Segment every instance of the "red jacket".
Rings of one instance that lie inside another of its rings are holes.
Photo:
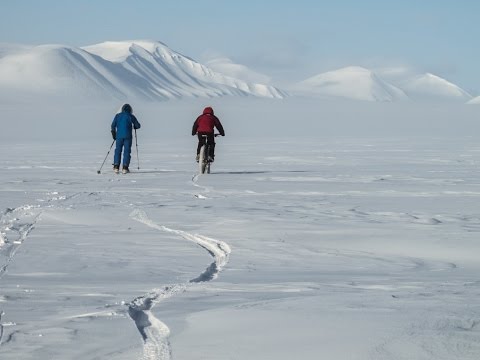
[[[214,133],[214,127],[219,131],[220,135],[225,136],[225,133],[222,125],[219,119],[214,115],[214,110],[210,107],[206,107],[203,112],[203,114],[198,117],[195,121],[193,125],[192,131],[192,135],[194,135],[198,132],[199,133]]]

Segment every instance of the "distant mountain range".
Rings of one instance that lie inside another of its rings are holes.
[[[357,100],[388,102],[406,100],[408,99],[407,95],[400,89],[385,81],[370,70],[360,67],[351,66],[334,71],[325,72],[305,80],[293,86],[292,89],[300,94],[309,95],[313,94],[317,96],[328,98],[329,97],[338,97]]]
[[[4,98],[53,98],[72,97],[102,99],[141,99],[155,101],[189,97],[244,96],[280,99],[290,96],[303,96],[327,99],[339,98],[362,101],[379,102],[396,102],[400,101],[480,104],[480,97],[474,98],[455,84],[430,73],[416,74],[405,72],[377,71],[357,66],[351,66],[319,74],[289,86],[287,92],[268,84],[271,78],[225,58],[212,59],[205,65],[175,51],[159,41],[138,40],[128,41],[106,42],[80,48],[61,45],[28,46],[11,44],[0,45],[0,96]]]
[[[465,103],[472,99],[472,96],[458,86],[430,73],[415,75],[409,75],[390,77],[362,67],[351,66],[313,76],[292,86],[292,91],[300,95],[315,96],[325,98],[339,97],[349,99],[379,102],[409,101],[422,102],[452,102]]]
[[[287,94],[272,86],[248,82],[218,73],[206,66],[176,52],[160,42],[150,41],[124,41],[120,42],[107,42],[82,48],[78,48],[60,45],[47,45],[31,47],[9,45],[0,48],[0,93],[16,93],[20,96],[30,95],[35,96],[49,95],[124,99],[135,98],[150,100],[165,100],[186,97],[249,96],[283,99]]]

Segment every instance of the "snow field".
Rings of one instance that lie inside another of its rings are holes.
[[[211,175],[198,176],[192,148],[181,142],[141,142],[142,168],[127,175],[114,175],[107,166],[99,176],[96,167],[106,156],[100,143],[87,150],[80,144],[24,147],[1,145],[5,158],[0,161],[2,171],[0,231],[5,242],[0,248],[2,270],[0,299],[1,323],[0,355],[2,359],[203,359],[292,359],[334,358],[339,359],[478,359],[480,334],[477,300],[480,290],[478,278],[479,178],[477,170],[479,147],[473,139],[405,138],[310,140],[304,137],[293,148],[287,138],[248,142],[225,138],[220,143]],[[57,157],[45,156],[52,151],[65,155]]]

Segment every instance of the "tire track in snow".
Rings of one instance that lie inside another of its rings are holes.
[[[191,179],[193,186],[204,190],[202,192],[206,194],[210,192],[212,188],[211,187],[203,186],[199,185],[198,182],[199,174],[194,174]],[[200,194],[197,194],[194,196],[200,199],[208,199],[208,197],[204,195]]]
[[[171,359],[171,349],[169,339],[170,331],[167,325],[156,318],[150,310],[158,303],[176,294],[186,290],[186,285],[173,285],[171,286],[166,286],[162,289],[154,289],[151,292],[136,298],[128,304],[128,313],[134,322],[141,335],[144,342],[143,357],[146,360],[156,360]]]
[[[207,282],[216,279],[220,271],[225,267],[228,262],[231,251],[230,247],[224,242],[204,236],[196,234],[191,234],[185,231],[172,229],[162,225],[157,224],[148,218],[147,214],[144,211],[136,209],[130,215],[131,218],[150,227],[161,231],[175,234],[198,245],[204,249],[211,255],[214,260],[200,275],[184,284],[177,284],[166,286],[162,289],[154,289],[149,293],[136,298],[128,304],[128,312],[130,316],[135,323],[144,341],[144,360],[160,360],[171,359],[172,354],[169,339],[170,331],[168,326],[154,316],[151,310],[156,304],[179,293],[186,291],[189,284]]]

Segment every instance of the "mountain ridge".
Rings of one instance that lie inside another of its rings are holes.
[[[190,58],[177,53],[161,42],[138,40],[140,41],[108,42],[79,48],[62,45],[51,44],[28,47],[18,51],[4,51],[0,61],[0,88],[5,92],[12,88],[26,93],[53,94],[57,92],[62,95],[124,99],[133,98],[156,101],[187,97],[250,96],[280,99],[286,97],[286,93],[272,86],[242,81],[216,72]]]
[[[416,73],[407,68],[370,69],[358,66],[350,66],[317,74],[291,85],[286,91],[270,85],[270,77],[254,71],[225,57],[210,60],[204,64],[173,50],[163,42],[154,40],[125,40],[121,41],[107,41],[87,46],[77,47],[58,44],[32,45],[0,44],[0,95],[5,98],[27,97],[65,97],[125,100],[130,98],[153,101],[186,98],[233,96],[281,99],[295,95],[326,99],[343,99],[372,102],[396,102],[400,101],[462,103],[477,104],[478,100],[458,86],[432,73]]]
[[[291,90],[299,94],[311,94],[322,97],[338,97],[355,100],[378,102],[410,101],[419,102],[430,102],[434,101],[467,103],[472,98],[470,94],[456,85],[436,75],[429,73],[410,75],[404,77],[390,79],[373,70],[357,66],[350,66],[326,72],[315,75],[293,85]]]

